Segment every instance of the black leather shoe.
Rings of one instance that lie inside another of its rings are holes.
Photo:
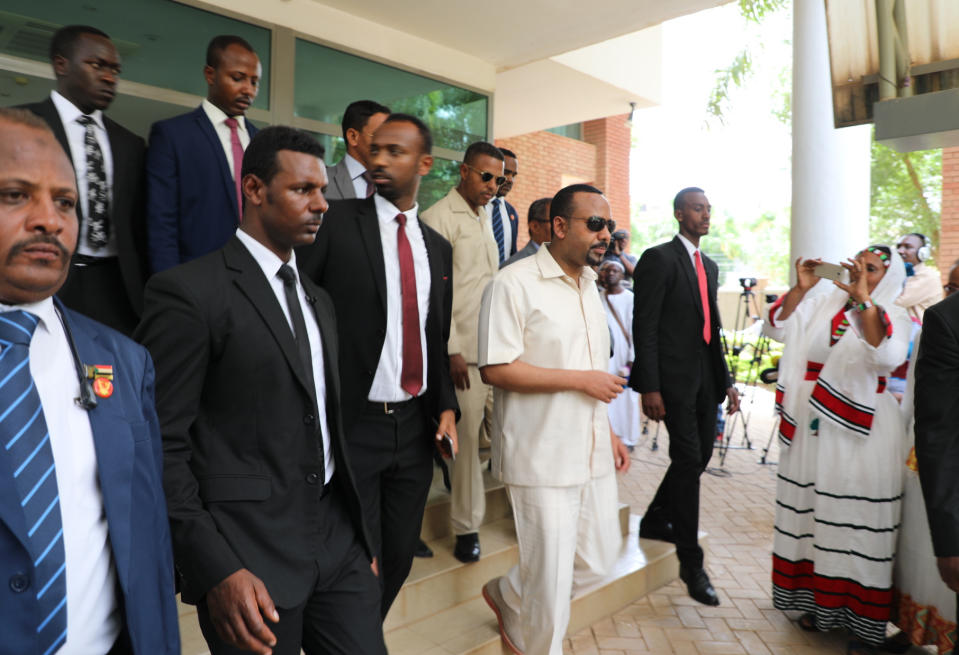
[[[420,558],[432,558],[434,555],[433,551],[420,539],[414,551],[414,556]]]
[[[456,536],[456,542],[454,550],[454,556],[460,561],[464,563],[477,562],[480,558],[480,547],[478,533],[470,533]]]
[[[705,605],[712,606],[718,606],[720,603],[718,596],[709,579],[704,569],[701,567],[695,570],[688,570],[681,566],[680,569],[680,579],[686,584],[689,595],[695,600]]]
[[[650,539],[663,541],[671,543],[675,543],[675,538],[672,524],[668,522],[664,523],[649,523],[645,521],[641,521],[639,531],[639,537],[645,539]]]

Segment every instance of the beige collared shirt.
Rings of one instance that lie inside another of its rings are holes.
[[[921,323],[925,311],[928,307],[943,299],[943,290],[939,273],[924,264],[920,263],[914,266],[914,276],[907,277],[902,293],[894,303],[905,308],[911,317],[917,318]]]
[[[421,220],[449,241],[452,246],[453,264],[453,294],[452,317],[448,347],[449,355],[461,354],[468,363],[476,363],[477,343],[477,315],[485,288],[499,268],[498,250],[492,234],[489,217],[484,208],[480,207],[478,213],[474,213],[459,192],[454,187],[448,194],[420,216]]]
[[[589,268],[584,269],[578,283],[563,272],[547,247],[541,247],[537,253],[500,270],[485,291],[479,316],[479,366],[510,363],[517,360],[542,368],[606,371],[610,353],[609,332],[604,311],[595,282],[596,274]],[[495,388],[492,442],[492,472],[507,484],[530,486],[574,486],[613,473],[614,466],[606,404],[581,392],[521,393]]]

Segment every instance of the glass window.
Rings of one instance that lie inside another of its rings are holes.
[[[435,145],[462,152],[471,142],[487,139],[488,97],[483,94],[451,85],[297,38],[296,47],[294,112],[296,116],[340,125],[346,105],[358,99],[371,99],[389,106],[393,111],[408,113],[419,117],[431,128]]]
[[[582,123],[574,123],[572,124],[565,125],[547,129],[546,131],[577,140],[582,140]]]
[[[78,2],[74,0],[3,0],[3,8],[0,12],[0,52],[32,60],[49,61],[49,46],[52,35],[60,27],[70,24],[90,25],[109,33],[121,56],[124,79],[206,97],[207,86],[202,73],[207,43],[217,34],[233,34],[245,38],[257,52],[263,67],[260,91],[253,107],[269,109],[269,78],[271,33],[268,29],[167,0],[98,0],[94,2]]]
[[[424,211],[441,199],[454,187],[460,182],[459,170],[460,162],[445,159],[435,158],[433,165],[428,175],[422,178],[417,200],[420,212]]]

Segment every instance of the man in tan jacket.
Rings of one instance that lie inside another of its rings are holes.
[[[485,512],[485,493],[478,450],[491,388],[482,381],[477,365],[477,324],[483,291],[498,269],[499,259],[490,219],[484,207],[495,195],[498,188],[505,180],[503,154],[489,142],[477,142],[470,145],[460,166],[461,182],[442,199],[421,215],[422,220],[448,240],[453,247],[453,298],[452,321],[448,343],[451,373],[461,414],[457,427],[460,453],[453,463],[451,474],[451,521],[456,540],[454,554],[461,562],[474,562],[480,558],[479,531]]]

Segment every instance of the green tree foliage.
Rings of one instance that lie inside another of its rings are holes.
[[[900,153],[873,140],[871,150],[871,200],[870,239],[875,242],[896,243],[901,236],[909,232],[919,232],[929,236],[933,243],[934,254],[938,248],[942,186],[942,149]]]
[[[765,46],[762,36],[745,46],[734,58],[730,65],[716,70],[716,81],[707,104],[707,121],[714,120],[722,124],[731,100],[731,89],[743,87],[753,73],[753,62],[757,54],[761,56]],[[760,25],[767,16],[788,6],[788,0],[739,0],[740,15],[755,25]],[[774,113],[784,124],[789,124],[790,104],[790,91],[776,92],[780,99],[778,106]],[[791,83],[791,69],[784,69],[780,74],[780,79],[785,82],[785,90]]]

